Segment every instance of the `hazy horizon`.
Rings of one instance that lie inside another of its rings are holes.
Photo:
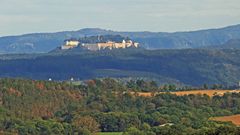
[[[0,7],[0,21],[1,19],[0,27],[1,29],[0,36],[20,35],[30,33],[54,32],[65,31],[73,31],[85,28],[98,28],[116,31],[142,31],[165,32],[193,31],[197,30],[219,28],[239,24],[240,22],[240,2],[237,0],[225,1],[227,0],[209,0],[195,1],[187,0],[179,1],[175,0],[171,1],[163,0],[151,0],[147,1],[143,0],[122,0],[115,1],[105,0],[99,1],[95,0],[83,1],[71,0],[67,1],[59,0],[53,0],[49,1],[45,0],[40,1],[26,0],[2,0]]]

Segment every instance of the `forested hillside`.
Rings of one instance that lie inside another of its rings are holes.
[[[239,128],[230,123],[222,123],[209,120],[209,117],[230,115],[239,113],[240,108],[240,94],[234,93],[227,93],[223,96],[208,97],[207,95],[199,95],[179,96],[168,94],[162,94],[151,97],[141,97],[136,94],[131,94],[132,91],[140,91],[142,87],[139,83],[135,83],[131,81],[125,84],[109,78],[100,80],[99,79],[89,80],[80,85],[72,84],[68,82],[59,82],[41,81],[17,79],[0,79],[0,134],[18,134],[22,135],[31,134],[44,134],[42,135],[54,134],[58,135],[65,134],[73,134],[88,135],[92,133],[105,132],[124,132],[123,135],[167,135],[171,134],[178,135],[198,135],[233,134],[231,135],[239,134]],[[159,89],[152,83],[147,87],[150,89],[154,88]]]
[[[72,49],[64,52],[54,52],[46,54],[20,55],[0,55],[0,77],[20,77],[45,80],[51,78],[54,80],[68,80],[73,77],[76,80],[82,80],[94,78],[110,77],[123,78],[144,78],[148,80],[155,80],[161,84],[167,83],[182,84],[197,86],[205,84],[221,84],[227,86],[237,85],[240,79],[240,50],[213,50],[197,49],[175,50],[156,50],[152,51],[141,49],[114,50],[110,51],[106,50],[97,52],[80,51]]]
[[[225,43],[221,45],[209,46],[204,47],[202,48],[209,49],[240,49],[240,39],[232,39],[230,40]]]

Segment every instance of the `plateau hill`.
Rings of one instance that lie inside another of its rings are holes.
[[[107,35],[120,35],[129,37],[134,40],[138,42],[148,49],[176,49],[197,48],[206,46],[219,45],[223,44],[232,39],[240,39],[240,25],[233,25],[235,26],[224,27],[226,28],[213,29],[196,31],[188,32],[177,32],[173,33],[159,32],[121,32],[99,29],[83,29],[76,31],[69,31],[53,33],[38,33],[16,36],[0,37],[0,53],[31,53],[48,52],[52,50],[61,45],[63,40],[70,38],[76,38],[88,36]]]

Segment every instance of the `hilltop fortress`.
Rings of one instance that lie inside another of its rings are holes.
[[[92,51],[96,51],[106,49],[110,49],[110,50],[114,49],[118,49],[120,48],[124,49],[134,47],[132,48],[137,48],[139,47],[139,43],[133,41],[129,39],[124,39],[123,37],[115,36],[109,36],[112,38],[109,38],[109,39],[103,36],[97,36],[99,37],[93,36],[88,38],[86,37],[83,39],[75,40],[77,39],[71,39],[65,40],[65,44],[62,46],[61,47],[62,50],[73,49],[71,48],[79,47],[79,46],[87,49]],[[115,38],[115,39],[119,41],[116,41],[114,41],[113,38]],[[120,43],[119,40],[123,39],[122,40]],[[95,39],[96,37],[97,39],[97,40]]]
[[[76,47],[81,43],[77,40],[69,39],[71,40],[65,40],[65,44],[62,46],[61,47],[62,50],[71,49]]]

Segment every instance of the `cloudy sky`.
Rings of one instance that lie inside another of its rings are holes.
[[[51,32],[67,30],[77,30],[83,28],[101,28],[122,31],[154,31],[163,32],[186,31],[210,28],[215,28],[227,26],[229,25],[240,24],[240,0],[0,0],[0,36],[12,35],[36,32]]]

